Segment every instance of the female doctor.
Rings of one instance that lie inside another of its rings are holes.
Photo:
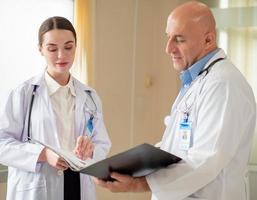
[[[31,140],[35,139],[52,146],[74,152],[79,158],[84,159],[91,158],[96,161],[105,158],[110,148],[110,141],[103,120],[101,104],[99,97],[94,90],[84,85],[73,77],[70,73],[70,69],[73,64],[76,46],[76,33],[70,21],[62,17],[51,17],[43,22],[39,30],[39,50],[46,60],[47,66],[43,73],[30,79],[19,86],[11,92],[0,116],[0,163],[8,166],[7,200],[20,200],[24,199],[29,200],[64,200],[72,199],[95,200],[95,190],[94,185],[89,176],[70,171],[65,161],[51,150],[38,144],[34,144]]]

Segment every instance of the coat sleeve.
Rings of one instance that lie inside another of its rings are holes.
[[[39,154],[42,150],[42,146],[23,141],[23,136],[24,124],[27,108],[27,96],[24,87],[19,87],[11,92],[8,97],[1,110],[0,117],[0,163],[7,166],[21,169],[27,171],[36,172],[39,168],[37,162]]]
[[[111,142],[109,138],[107,130],[105,125],[103,116],[102,107],[101,101],[98,95],[97,95],[95,91],[92,95],[97,105],[98,113],[98,123],[96,127],[93,135],[92,140],[95,145],[95,147],[93,157],[94,160],[97,161],[101,160],[106,158],[107,154],[108,154],[111,147]]]
[[[170,199],[180,200],[189,196],[205,186],[215,179],[219,174],[234,157],[239,147],[241,141],[249,140],[253,132],[255,124],[255,106],[251,91],[246,90],[239,87],[228,82],[212,81],[202,92],[201,96],[197,102],[196,108],[196,112],[195,126],[193,130],[194,140],[193,146],[189,149],[187,155],[183,158],[183,162],[168,167],[160,170],[146,177],[149,185],[153,193],[159,200]],[[247,158],[242,158],[242,162],[247,162]]]

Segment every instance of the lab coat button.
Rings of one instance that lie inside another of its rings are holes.
[[[59,176],[63,175],[63,171],[62,170],[58,170],[57,173]]]

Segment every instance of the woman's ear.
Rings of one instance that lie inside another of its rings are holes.
[[[38,44],[38,49],[42,56],[43,56],[42,46]]]

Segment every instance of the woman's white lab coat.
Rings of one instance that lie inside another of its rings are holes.
[[[153,193],[152,200],[171,200],[194,199],[217,200],[246,200],[247,196],[245,179],[247,168],[247,163],[255,126],[256,116],[256,106],[254,96],[252,90],[244,78],[231,62],[226,59],[216,63],[205,77],[205,72],[198,77],[180,101],[178,97],[172,109],[169,122],[161,142],[161,148],[184,159],[184,161],[160,170],[148,176],[147,181]],[[179,146],[180,141],[179,136],[179,125],[183,117],[183,111],[189,109],[189,119],[192,123],[192,145],[188,151],[181,150]],[[217,54],[207,63],[205,67],[218,58],[225,58],[224,50],[219,50]]]
[[[57,131],[55,116],[50,101],[46,85],[44,79],[44,73],[29,80],[11,92],[5,105],[0,117],[0,163],[8,166],[7,200],[63,200],[63,176],[54,168],[45,163],[37,163],[38,158],[43,147],[37,144],[26,142],[27,138],[27,125],[28,107],[33,89],[33,85],[38,85],[34,101],[31,117],[31,134],[33,138],[49,144],[53,146],[60,147]],[[95,149],[93,155],[93,159],[97,161],[105,158],[111,145],[103,120],[101,104],[100,100],[95,91],[84,85],[74,78],[73,81],[76,94],[75,101],[75,133],[77,137],[85,132],[86,123],[86,119],[89,115],[86,110],[86,104],[93,109],[94,104],[85,90],[90,90],[93,98],[97,106],[97,113],[93,123],[94,125],[92,140],[95,145]],[[94,184],[89,176],[81,174],[81,200],[95,200],[95,189]]]

